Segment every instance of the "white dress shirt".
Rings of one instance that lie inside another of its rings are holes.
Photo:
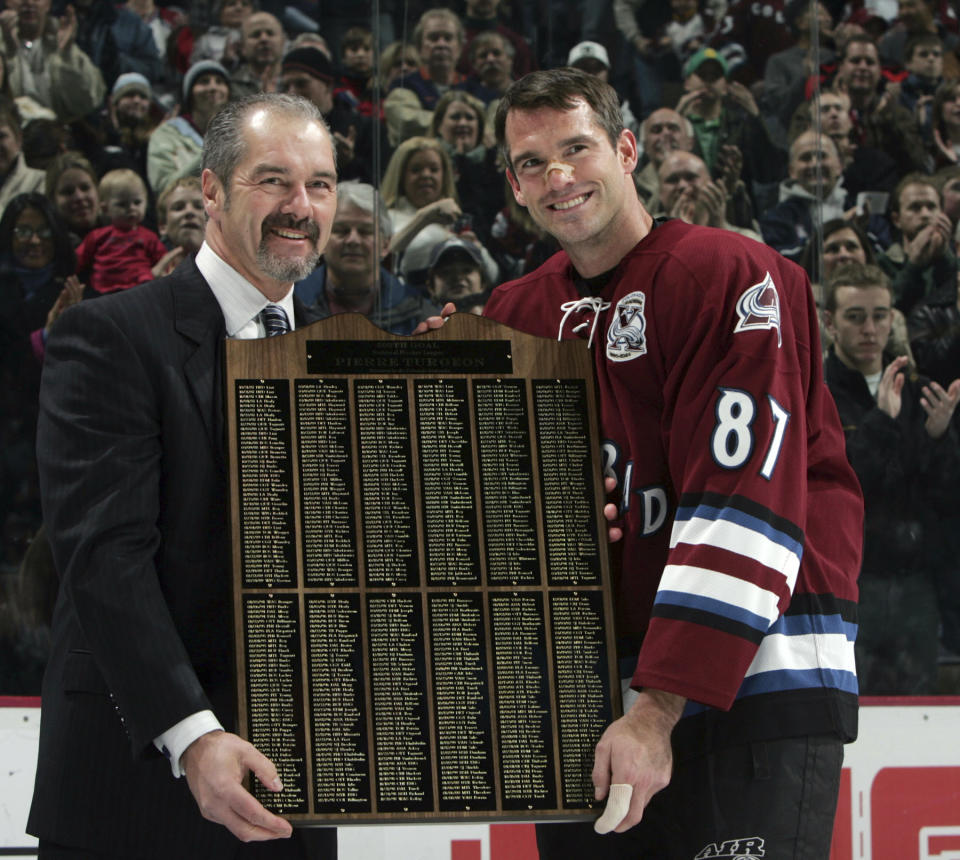
[[[225,261],[204,242],[196,255],[196,264],[219,304],[224,317],[227,337],[241,339],[253,339],[263,337],[267,334],[258,314],[270,303],[262,293]],[[188,716],[154,739],[155,746],[169,759],[173,776],[179,778],[183,773],[180,764],[181,755],[194,740],[211,731],[224,731],[223,727],[211,710],[204,710]],[[292,331],[294,325],[293,282],[283,299],[275,303],[285,310]]]

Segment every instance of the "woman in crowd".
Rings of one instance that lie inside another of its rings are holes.
[[[945,82],[938,89],[934,97],[932,116],[934,143],[934,157],[937,168],[960,163],[960,80],[954,79]]]
[[[45,195],[35,192],[18,195],[10,202],[0,219],[0,292],[5,310],[4,351],[4,365],[6,369],[10,350],[24,350],[31,338],[33,342],[30,351],[39,356],[46,332],[60,311],[80,298],[79,284],[74,277],[76,260],[68,230]]]
[[[497,152],[493,142],[486,140],[486,118],[483,103],[465,91],[451,90],[441,97],[434,111],[429,133],[443,141],[453,165],[457,192],[462,208],[473,217],[473,230],[483,243],[489,240],[491,224],[504,204],[503,187],[497,165]]]
[[[47,168],[45,184],[46,196],[53,204],[58,215],[70,230],[72,243],[75,248],[89,232],[100,225],[100,204],[98,190],[98,178],[90,162],[77,151],[68,151],[55,158]]]
[[[394,231],[391,247],[395,257],[395,268],[410,284],[425,287],[431,249],[451,235],[460,235],[477,242],[469,217],[465,218],[457,195],[452,164],[444,143],[437,138],[413,137],[403,142],[394,153],[387,167],[381,189],[392,220]],[[486,249],[481,249],[488,280],[496,283],[498,268]]]
[[[0,452],[0,532],[5,536],[14,516],[26,535],[32,535],[40,525],[41,517],[34,451],[42,355],[46,334],[63,308],[81,299],[81,287],[74,275],[74,255],[67,230],[44,195],[36,192],[17,195],[8,205],[0,221],[0,296],[4,309],[0,324]]]

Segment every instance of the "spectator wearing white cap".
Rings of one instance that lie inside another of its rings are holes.
[[[611,66],[608,52],[602,44],[592,41],[582,41],[574,46],[568,54],[567,65],[579,69],[608,83]],[[635,136],[639,136],[639,123],[630,106],[629,101],[625,100],[621,103],[621,112],[623,116],[624,127],[633,132]]]
[[[166,121],[156,128],[148,144],[147,169],[149,184],[158,196],[170,182],[182,176],[199,175],[203,138],[212,116],[229,100],[231,93],[229,75],[224,67],[217,62],[206,60],[192,65],[183,79],[181,114]]]

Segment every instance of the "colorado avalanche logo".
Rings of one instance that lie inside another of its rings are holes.
[[[748,288],[737,301],[736,309],[739,319],[733,333],[752,330],[766,330],[775,328],[778,336],[778,348],[782,346],[782,340],[779,297],[775,285],[768,271],[763,281]]]
[[[606,353],[608,359],[619,362],[630,360],[647,353],[647,349],[645,333],[646,323],[644,314],[645,296],[642,291],[635,291],[621,298],[618,302],[608,331]]]

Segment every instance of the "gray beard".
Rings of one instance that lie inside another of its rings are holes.
[[[281,282],[298,281],[306,277],[316,268],[320,255],[314,251],[302,258],[290,258],[274,255],[268,250],[265,238],[258,248],[256,257],[261,269],[268,277]]]

